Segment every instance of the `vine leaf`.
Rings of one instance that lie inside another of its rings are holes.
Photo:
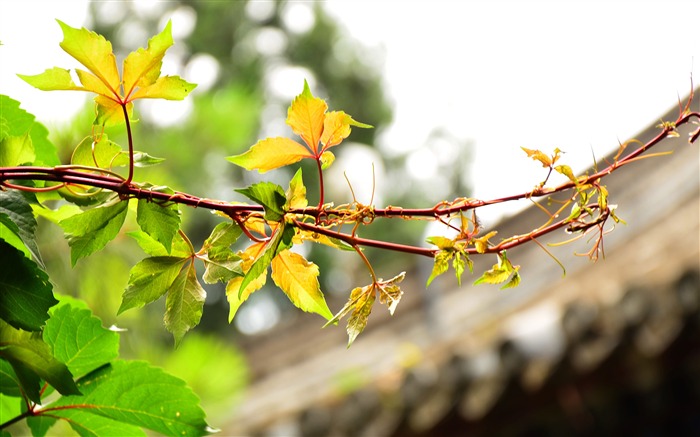
[[[308,201],[306,197],[306,188],[303,183],[302,170],[300,167],[290,181],[289,187],[285,194],[286,199],[285,208],[287,210],[294,208],[302,209],[308,205]]]
[[[248,299],[251,294],[264,286],[267,278],[267,271],[266,269],[259,273],[257,277],[250,279],[244,287],[242,287],[245,276],[241,276],[235,277],[229,281],[226,287],[226,296],[230,306],[229,313],[229,322],[232,321],[241,305]],[[261,242],[252,244],[244,251],[240,253],[241,263],[241,267],[244,272],[249,272],[252,265],[262,254],[265,250],[266,244]]]
[[[75,395],[80,393],[67,366],[53,356],[49,347],[41,338],[40,334],[29,332],[14,328],[0,319],[0,358],[7,360],[11,365],[21,385],[24,392],[33,402],[41,403],[40,386],[40,379],[45,380],[63,395]]]
[[[278,185],[271,182],[260,182],[243,189],[236,189],[235,191],[240,193],[257,203],[263,206],[265,212],[264,219],[271,221],[280,221],[284,216],[284,208],[287,201],[284,190]]]
[[[192,248],[184,239],[180,233],[176,233],[173,239],[170,254],[163,245],[148,234],[142,231],[133,231],[126,234],[134,239],[144,252],[153,257],[164,256],[170,256],[184,258],[192,257]]]
[[[294,228],[283,223],[276,228],[273,236],[263,246],[264,248],[254,260],[246,272],[244,277],[239,286],[238,295],[239,300],[243,297],[243,293],[251,282],[258,279],[261,275],[265,274],[273,259],[277,254],[284,250],[292,247],[292,240],[294,236]]]
[[[46,407],[47,414],[77,421],[86,414],[95,415],[136,426],[146,428],[165,435],[192,436],[199,436],[207,434],[209,430],[197,397],[185,384],[182,380],[144,362],[118,360],[89,374],[78,381],[78,387],[84,396],[64,396]]]
[[[58,302],[53,296],[52,287],[47,274],[21,252],[3,240],[0,240],[0,291],[0,318],[14,327],[30,331],[39,331],[49,317],[48,309]]]
[[[149,199],[139,199],[137,206],[137,222],[141,229],[163,245],[169,255],[171,251],[173,238],[180,228],[181,219],[180,212],[176,203],[172,203],[155,201],[149,201]],[[169,188],[167,191],[163,190],[157,190],[163,192],[173,192]]]
[[[109,169],[128,164],[128,157],[122,153],[122,147],[108,138],[107,134],[103,133],[99,138],[95,139],[91,137],[87,137],[82,140],[74,150],[71,159],[71,164]]]
[[[449,268],[449,260],[454,256],[454,251],[450,250],[442,250],[436,254],[434,258],[433,268],[431,274],[428,279],[426,283],[427,288],[436,277],[441,275],[446,272]]]
[[[325,113],[328,107],[325,101],[312,95],[307,81],[305,79],[303,92],[294,98],[288,110],[287,123],[292,129],[293,132],[301,137],[315,157],[320,156],[318,152],[318,144],[324,130]]]
[[[242,277],[243,273],[241,266],[241,258],[232,251],[230,247],[238,238],[242,233],[240,227],[231,223],[222,222],[218,224],[213,230],[210,236],[204,243],[202,250],[203,254],[198,256],[205,263],[205,272],[202,279],[207,283],[211,284],[217,282],[228,282],[237,276]]]
[[[339,144],[351,133],[351,126],[371,129],[371,125],[358,122],[348,115],[341,111],[326,113],[328,107],[325,101],[312,95],[306,80],[302,93],[295,98],[288,109],[287,122],[293,132],[301,137],[304,144],[283,137],[269,138],[259,141],[243,154],[233,156],[226,158],[231,162],[248,170],[256,170],[260,173],[295,163],[305,158],[320,160],[323,170],[331,165],[334,159],[333,154],[326,149]]]
[[[122,226],[127,215],[128,201],[120,201],[110,205],[100,206],[72,216],[59,222],[65,233],[71,250],[71,262],[73,267],[78,260],[102,249],[110,241],[115,238]]]
[[[149,40],[147,49],[139,49],[129,54],[124,60],[121,79],[111,44],[103,36],[84,28],[77,29],[57,20],[63,32],[63,40],[60,44],[61,48],[84,66],[87,70],[75,69],[80,85],[75,84],[69,70],[55,67],[37,75],[18,75],[31,85],[42,90],[70,90],[87,91],[96,93],[97,116],[93,124],[107,126],[124,122],[123,109],[125,107],[130,118],[133,110],[133,100],[141,98],[161,98],[171,100],[183,100],[196,86],[176,76],[161,76],[162,60],[166,51],[173,43],[170,20],[163,31]]]
[[[118,315],[129,309],[141,307],[158,299],[168,291],[177,277],[188,258],[172,256],[156,256],[143,259],[131,269],[127,287],[122,297],[122,302],[118,311]]]
[[[255,169],[260,173],[264,173],[271,170],[298,162],[305,158],[313,158],[313,154],[305,147],[297,142],[291,139],[283,137],[276,137],[274,138],[267,138],[259,141],[243,154],[227,157],[229,161],[250,171]]]
[[[25,197],[20,192],[7,190],[9,191],[0,191],[0,238],[32,258],[36,262],[43,267],[43,263],[36,240],[35,234],[37,223],[30,205]]]
[[[173,334],[175,340],[175,344],[178,345],[187,331],[198,325],[202,315],[206,293],[198,281],[193,261],[186,266],[182,268],[167,292],[166,303],[166,307],[164,319],[166,329]]]
[[[339,144],[351,134],[351,126],[366,128],[371,128],[374,126],[358,122],[349,115],[342,111],[332,111],[325,115],[323,126],[323,133],[320,139],[323,149],[321,150],[325,151],[329,148]]]
[[[31,138],[28,132],[20,136],[8,136],[0,140],[0,167],[13,167],[33,162],[36,158],[34,149]]]
[[[119,357],[119,334],[103,327],[100,319],[92,315],[90,310],[77,308],[66,304],[62,304],[52,311],[51,317],[44,328],[43,339],[50,346],[54,356],[60,361],[66,365],[74,377],[80,377]]]
[[[505,250],[498,253],[498,263],[496,264],[490,269],[483,273],[481,277],[477,279],[474,283],[475,286],[482,283],[495,284],[507,283],[500,288],[503,289],[516,287],[520,283],[519,266],[513,266],[510,260],[507,257]]]
[[[304,311],[318,314],[327,319],[331,319],[333,315],[328,307],[318,281],[319,269],[317,265],[306,260],[302,255],[284,249],[274,257],[271,262],[272,272],[271,276],[276,285],[285,293],[294,305]]]
[[[31,161],[36,165],[45,165],[50,166],[59,165],[60,161],[57,154],[55,146],[49,141],[48,136],[49,132],[45,126],[35,121],[35,116],[27,112],[20,108],[20,103],[4,95],[0,95],[0,141],[7,137],[12,136],[20,137],[28,134],[31,140],[32,146],[36,157]]]

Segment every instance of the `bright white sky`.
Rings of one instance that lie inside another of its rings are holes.
[[[471,172],[476,197],[486,199],[523,191],[535,185],[542,178],[542,167],[526,158],[519,146],[551,151],[555,146],[567,152],[564,160],[580,171],[592,163],[591,149],[599,158],[654,121],[689,91],[691,72],[700,83],[700,32],[696,23],[700,14],[700,1],[554,1],[546,2],[329,0],[326,7],[348,30],[352,37],[372,48],[384,50],[383,68],[386,86],[395,104],[395,122],[382,138],[382,146],[388,151],[419,149],[432,129],[442,127],[458,137],[473,140],[477,147]],[[14,77],[15,73],[34,74],[54,65],[70,67],[75,63],[57,47],[62,35],[54,17],[76,26],[84,24],[85,8],[83,1],[36,1],[0,0],[0,88],[0,92],[23,102],[23,106],[45,123],[55,115],[55,107],[72,93],[40,93]],[[72,108],[67,105],[57,113],[68,113]]]

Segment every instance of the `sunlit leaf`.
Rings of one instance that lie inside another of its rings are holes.
[[[294,236],[294,228],[290,226],[285,226],[283,223],[276,231],[274,235],[264,244],[264,248],[252,263],[251,267],[247,270],[239,289],[239,300],[242,296],[243,292],[250,283],[258,278],[262,274],[267,271],[274,257],[283,250],[288,249],[292,246],[292,240]]]
[[[306,197],[306,188],[303,183],[302,172],[301,168],[299,168],[291,180],[287,192],[285,193],[286,199],[285,209],[297,208],[300,209],[304,208],[308,205],[308,201]]]
[[[0,95],[0,141],[9,136],[23,136],[29,133],[35,154],[34,165],[41,165],[52,166],[60,164],[56,148],[48,138],[49,133],[46,127],[40,123],[36,122],[35,116],[22,109],[19,102],[4,95]]]
[[[396,308],[399,303],[403,293],[398,284],[405,278],[405,272],[403,272],[388,280],[379,280],[377,284],[379,295],[380,303],[386,305],[392,317]]]
[[[160,76],[162,63],[165,53],[173,44],[171,29],[171,21],[169,20],[164,28],[159,34],[152,37],[148,42],[148,48],[140,48],[135,51],[130,53],[123,61],[123,87],[126,96],[132,96],[138,89],[142,90],[154,84]]]
[[[329,148],[340,144],[344,139],[348,137],[351,132],[351,126],[366,128],[372,128],[371,125],[366,124],[355,121],[351,116],[342,111],[332,111],[325,115],[323,127],[323,132],[320,141],[324,151]]]
[[[13,167],[33,162],[36,157],[31,138],[28,132],[21,136],[7,136],[0,141],[0,167]]]
[[[122,153],[122,147],[107,138],[107,134],[102,134],[96,142],[92,137],[87,137],[82,140],[74,150],[71,159],[71,164],[76,165],[89,166],[107,169],[112,168]]]
[[[117,235],[123,224],[127,213],[128,201],[120,201],[116,203],[91,209],[63,220],[59,223],[66,234],[71,250],[71,261],[73,265],[80,259],[100,250]]]
[[[433,268],[431,274],[426,283],[427,288],[434,279],[447,271],[449,267],[449,260],[452,259],[454,252],[446,250],[442,250],[435,255],[434,260]]]
[[[324,122],[327,105],[325,101],[312,95],[308,83],[304,80],[304,88],[301,94],[294,99],[288,110],[287,123],[292,129],[294,133],[300,136],[308,146],[313,153],[314,157],[319,155],[318,144],[324,129]]]
[[[525,147],[521,147],[522,150],[525,151],[528,156],[534,160],[539,161],[543,167],[547,168],[551,166],[552,162],[551,158],[539,150],[535,150],[526,148]]]
[[[82,64],[110,90],[112,95],[118,96],[121,81],[120,79],[115,57],[112,51],[112,44],[102,36],[85,28],[77,29],[57,20],[62,29],[64,38],[60,45],[66,52]],[[87,88],[99,94],[104,94],[103,89],[97,89]]]
[[[353,298],[353,294],[357,293],[356,302],[347,324],[348,342],[347,347],[350,347],[357,337],[365,328],[376,297],[374,285],[366,287],[354,289],[351,295],[351,301]]]
[[[169,100],[183,100],[196,86],[196,84],[190,83],[177,76],[164,76],[159,78],[153,85],[143,88],[141,88],[133,94],[132,99],[149,98],[159,98]]]
[[[497,234],[497,231],[492,231],[481,237],[473,239],[473,243],[478,253],[484,253],[488,250],[489,244],[489,239]]]
[[[454,248],[454,240],[446,237],[440,236],[431,236],[426,238],[427,242],[436,246],[441,250],[450,249]]]
[[[227,160],[247,170],[257,170],[260,174],[274,169],[295,163],[305,158],[314,158],[313,154],[306,147],[291,139],[283,137],[277,137],[273,138],[269,138],[259,141],[243,154],[227,157]]]
[[[565,176],[575,184],[578,185],[578,180],[574,174],[572,169],[569,166],[565,165],[559,165],[555,167],[554,166],[554,170],[561,174]]]
[[[330,320],[333,316],[327,305],[318,281],[319,269],[317,265],[308,261],[301,255],[287,250],[278,253],[271,261],[272,274],[271,276],[276,285],[285,293],[293,304],[304,311],[318,314]]]
[[[474,282],[474,286],[482,283],[493,284],[499,284],[508,281],[502,288],[502,289],[514,287],[518,285],[520,281],[520,277],[518,272],[519,266],[513,266],[510,260],[508,259],[505,251],[502,251],[497,254],[498,258],[498,263],[494,265],[491,269],[483,273],[481,277]]]
[[[60,90],[86,90],[85,88],[76,84],[71,77],[70,70],[55,67],[45,70],[44,72],[36,75],[25,75],[17,74],[21,79],[38,89],[45,91]]]

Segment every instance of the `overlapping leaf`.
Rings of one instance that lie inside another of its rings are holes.
[[[307,312],[316,313],[330,320],[333,316],[327,305],[318,281],[319,270],[317,265],[308,261],[301,255],[285,249],[275,256],[271,261],[272,272],[271,276],[276,285],[284,292],[295,306]]]
[[[119,201],[110,205],[100,206],[62,220],[59,224],[63,228],[71,248],[71,262],[74,266],[78,260],[102,249],[110,241],[115,238],[122,226],[126,217],[128,206],[128,201]]]
[[[505,250],[498,253],[498,263],[492,266],[492,268],[483,273],[481,277],[477,279],[474,283],[475,286],[482,283],[493,284],[500,284],[506,282],[500,289],[503,289],[516,287],[520,283],[519,266],[514,266],[507,257]]]

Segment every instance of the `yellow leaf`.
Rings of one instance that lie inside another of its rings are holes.
[[[149,86],[153,85],[159,77],[161,72],[162,60],[168,48],[173,45],[173,41],[171,33],[171,21],[169,21],[161,33],[151,38],[148,42],[148,49],[141,48],[131,53],[124,59],[123,66],[123,86],[127,99],[133,94],[137,87],[142,89]]]
[[[248,170],[256,169],[261,173],[297,162],[304,158],[314,158],[313,154],[304,146],[288,138],[278,137],[274,138],[269,138],[259,141],[243,154],[226,158],[231,162]]]
[[[226,296],[230,306],[229,313],[229,323],[234,319],[235,315],[242,304],[248,299],[251,294],[264,286],[266,282],[267,272],[265,271],[257,278],[249,283],[245,290],[239,294],[239,290],[244,278],[241,276],[236,276],[230,281],[228,283],[226,287]]]
[[[485,253],[488,248],[488,244],[489,244],[488,240],[497,234],[497,231],[492,231],[487,234],[479,238],[474,239],[473,242],[476,249],[478,253]]]
[[[57,20],[63,31],[64,38],[60,45],[67,53],[77,60],[83,65],[103,83],[110,92],[110,95],[118,98],[120,95],[120,79],[115,57],[112,51],[112,44],[102,36],[85,28],[77,29]]]
[[[272,272],[272,278],[276,285],[282,289],[293,304],[304,311],[316,313],[329,320],[334,317],[327,305],[318,281],[319,269],[317,265],[308,261],[300,254],[285,250],[276,255],[271,262]]]
[[[133,100],[141,98],[160,98],[168,100],[183,100],[197,85],[190,83],[177,76],[164,76],[157,79],[152,85],[141,87],[131,96],[129,100]]]
[[[304,208],[308,205],[308,201],[306,197],[306,188],[303,184],[302,171],[300,167],[291,180],[288,189],[285,194],[287,199],[286,204],[286,208]]]
[[[318,144],[324,129],[324,116],[327,109],[327,105],[325,101],[312,95],[307,82],[305,80],[303,92],[294,99],[288,110],[287,123],[292,129],[294,133],[300,136],[308,146],[313,153],[312,157],[319,156],[318,149]]]
[[[545,168],[552,166],[552,161],[550,157],[549,157],[539,150],[534,150],[523,147],[520,148],[525,151],[528,156],[529,157],[540,162]]]
[[[79,69],[75,69],[76,73],[82,85],[84,90],[93,92],[106,98],[113,100],[116,102],[120,101],[119,96],[115,96],[109,87],[96,76],[86,71]]]
[[[371,128],[372,126],[355,121],[351,116],[342,111],[333,111],[325,115],[322,135],[320,140],[324,151],[333,146],[340,144],[344,139],[348,137],[351,132],[351,126],[367,128]]]
[[[19,77],[31,85],[41,90],[47,91],[56,90],[86,90],[82,87],[75,84],[70,74],[69,70],[54,67],[46,70],[44,72],[36,75],[24,75],[18,74]]]

